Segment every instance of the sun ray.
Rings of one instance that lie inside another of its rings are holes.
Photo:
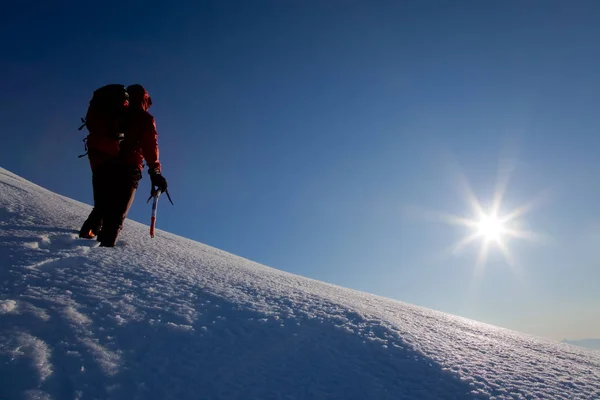
[[[484,240],[478,254],[476,262],[472,280],[479,280],[483,274],[483,272],[487,259],[489,247],[489,242],[486,240]]]
[[[521,281],[523,278],[523,271],[519,267],[513,255],[508,248],[508,247],[504,241],[499,242],[499,247],[502,253],[507,264],[517,279],[517,280]]]
[[[404,214],[412,218],[417,217],[422,219],[434,221],[438,222],[439,221],[454,225],[458,225],[473,228],[477,225],[477,222],[471,219],[452,214],[439,211],[427,210],[414,206],[409,207],[405,207]]]
[[[466,237],[461,240],[453,246],[453,253],[456,253],[463,249],[464,247],[478,238],[479,238],[480,234],[476,232]]]
[[[500,250],[505,260],[510,267],[513,268],[514,264],[514,260],[512,255],[509,250],[506,244],[503,240],[499,240],[497,243]]]
[[[458,225],[462,225],[467,227],[474,228],[477,226],[477,222],[470,219],[450,214],[439,214],[440,218],[441,219],[446,222],[451,224]]]
[[[549,196],[549,191],[543,191],[540,195],[519,207],[518,207],[502,217],[503,222],[509,222],[519,218],[527,213],[536,207]]]
[[[484,212],[478,199],[475,195],[468,182],[465,176],[461,172],[458,177],[459,181],[459,184],[462,194],[466,199],[471,209],[477,217],[484,215]]]
[[[513,229],[506,229],[505,232],[508,236],[521,239],[524,239],[532,242],[541,243],[544,241],[544,236],[538,233],[532,231]]]

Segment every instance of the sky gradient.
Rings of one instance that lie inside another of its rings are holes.
[[[94,89],[108,83],[143,84],[152,96],[164,172],[175,204],[160,203],[157,227],[282,270],[553,339],[600,337],[600,206],[600,134],[600,3],[593,1],[454,1],[198,1],[191,5],[155,1],[119,3],[91,13],[84,4],[72,2],[24,2],[8,5],[0,18],[0,90],[1,166],[60,194],[92,204],[91,175],[87,161],[76,157],[83,152],[83,133],[76,131]],[[533,202],[518,222],[521,229],[536,232],[542,240],[508,240],[512,263],[493,245],[484,268],[476,269],[479,239],[455,253],[450,249],[471,230],[445,223],[435,212],[473,218],[462,183],[466,182],[486,210],[492,203],[498,179],[511,172],[501,209],[503,214]],[[146,171],[129,218],[149,222],[149,181]]]

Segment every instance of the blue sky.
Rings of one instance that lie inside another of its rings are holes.
[[[91,203],[91,179],[87,161],[76,158],[83,152],[82,133],[76,131],[93,89],[108,83],[143,84],[153,97],[162,161],[176,207],[163,202],[159,208],[158,227],[282,270],[550,338],[600,337],[600,263],[599,170],[600,48],[600,5],[596,2],[418,1],[256,1],[147,2],[120,4],[92,12],[79,2],[11,3],[0,18],[0,88],[1,166],[63,195]],[[434,211],[470,217],[470,208],[461,193],[458,176],[462,174],[485,207],[492,203],[499,167],[507,163],[514,167],[501,210],[506,213],[534,199],[541,199],[522,217],[521,226],[545,236],[542,243],[514,239],[506,243],[517,267],[512,268],[494,247],[478,280],[473,279],[480,241],[475,241],[458,254],[446,251],[470,231],[424,215]],[[149,182],[146,171],[129,218],[143,222],[149,221]]]

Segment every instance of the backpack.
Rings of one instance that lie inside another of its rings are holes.
[[[86,153],[79,156],[80,158],[88,154],[101,153],[106,156],[113,157],[118,157],[120,153],[120,147],[121,143],[124,139],[127,122],[126,114],[129,104],[129,96],[126,87],[120,84],[109,84],[95,90],[90,101],[85,118],[81,119],[83,123],[77,130],[81,130],[86,126],[89,133],[84,140]]]

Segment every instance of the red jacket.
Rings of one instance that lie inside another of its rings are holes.
[[[126,138],[122,145],[122,149],[121,156],[126,163],[139,166],[142,170],[144,159],[149,169],[158,169],[160,172],[161,166],[159,159],[158,136],[154,117],[148,112],[141,109],[135,109],[130,111],[131,115],[129,122],[129,128],[125,133]]]
[[[102,138],[98,139],[91,134],[88,138],[88,158],[93,172],[97,167],[110,160],[114,160],[115,156],[124,163],[143,168],[143,162],[145,159],[147,165],[150,170],[155,169],[161,170],[161,165],[159,159],[158,136],[154,118],[149,112],[145,110],[146,106],[136,107],[130,104],[130,108],[128,118],[127,128],[125,132],[125,139],[120,146],[120,151],[117,146],[115,140],[110,143],[105,143],[106,139]]]

